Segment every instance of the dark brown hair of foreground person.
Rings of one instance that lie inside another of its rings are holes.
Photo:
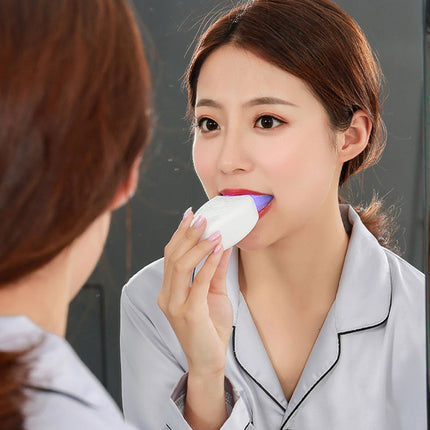
[[[333,130],[345,131],[349,126],[354,112],[360,109],[366,112],[372,120],[373,128],[366,149],[352,160],[345,163],[341,173],[339,187],[345,184],[351,176],[366,169],[379,161],[385,146],[385,127],[380,115],[380,94],[383,81],[383,74],[364,35],[354,20],[334,4],[327,0],[255,0],[243,4],[233,9],[210,26],[201,38],[196,48],[188,70],[187,83],[190,115],[194,113],[199,72],[206,58],[215,50],[223,45],[230,44],[249,51],[272,64],[305,81],[324,106],[330,119]],[[375,197],[367,207],[360,206],[355,208],[366,226],[382,245],[397,251],[396,246],[392,243],[395,230],[394,219],[389,211],[382,211],[382,202]]]
[[[150,127],[150,78],[138,29],[131,11],[124,0],[0,0],[0,278],[0,287],[24,277],[47,263],[85,231],[90,224],[108,207],[120,185],[126,180],[133,164],[148,142]],[[24,352],[8,353],[0,352],[0,429],[16,429],[23,428],[23,403],[25,399],[23,388],[29,369],[29,355]]]

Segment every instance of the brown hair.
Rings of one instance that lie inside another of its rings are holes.
[[[15,430],[23,428],[24,422],[24,418],[22,412],[22,406],[26,400],[26,396],[24,393],[23,387],[29,375],[30,367],[27,358],[32,348],[26,350],[16,351],[0,352],[0,420],[1,428],[7,430]]]
[[[339,187],[346,183],[351,176],[362,171],[378,162],[385,146],[385,127],[380,115],[380,94],[383,82],[383,74],[364,35],[354,20],[334,4],[327,0],[254,0],[235,7],[211,25],[202,36],[194,52],[187,74],[187,85],[190,114],[194,112],[199,72],[206,58],[216,49],[229,43],[249,51],[306,82],[325,107],[333,129],[343,131],[350,126],[353,114],[356,110],[362,110],[368,114],[373,126],[366,149],[353,159],[345,163],[340,176]],[[394,229],[392,215],[384,214],[381,209],[381,201],[374,198],[367,208],[355,207],[368,228],[383,245],[396,249],[390,244]]]
[[[138,29],[131,11],[125,0],[0,0],[0,7],[0,286],[13,282],[43,266],[77,238],[111,203],[117,190],[127,179],[132,165],[148,142],[150,130],[150,82],[149,73]],[[16,395],[27,374],[23,368],[20,354],[1,352],[0,357],[0,381],[4,381],[8,374],[9,386],[1,391],[0,419],[6,416],[15,417],[8,428],[22,428],[21,394]]]

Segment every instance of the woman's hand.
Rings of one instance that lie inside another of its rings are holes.
[[[226,291],[226,273],[231,250],[223,252],[220,235],[215,234],[211,238],[198,242],[206,227],[206,219],[198,217],[192,227],[193,214],[190,210],[185,213],[182,222],[165,249],[164,272],[164,277],[161,291],[158,298],[158,304],[170,323],[179,341],[188,360],[189,376],[196,380],[204,381],[222,375],[223,380],[227,348],[232,330],[233,318],[232,306]],[[207,256],[206,260],[191,284],[193,269]]]

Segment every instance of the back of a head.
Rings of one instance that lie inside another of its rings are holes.
[[[132,164],[147,142],[149,131],[149,75],[138,31],[131,12],[124,1],[114,0],[36,0],[0,0],[0,145],[0,270],[0,285],[13,281],[40,267],[50,260],[77,237],[107,208],[120,184],[126,179]]]
[[[150,131],[150,77],[138,29],[131,11],[125,0],[0,0],[0,280],[0,287],[18,280],[46,264],[84,232],[93,221],[108,208],[121,184],[126,180],[133,164],[148,142]],[[18,355],[0,359],[0,418],[1,428],[22,428],[20,377],[25,378],[26,372],[16,366]],[[10,370],[3,368],[6,361]]]
[[[372,122],[372,129],[368,144],[362,153],[344,164],[340,177],[339,187],[346,183],[350,177],[370,167],[378,162],[385,146],[385,128],[380,114],[382,85],[384,80],[380,67],[362,31],[350,16],[329,0],[254,0],[241,3],[210,25],[199,41],[188,69],[187,80],[189,111],[193,112],[196,99],[197,84],[200,70],[206,58],[219,47],[230,44],[249,51],[304,81],[323,105],[329,117],[332,129],[343,131],[349,128],[354,112],[360,110],[366,112]],[[375,199],[367,210],[356,208],[365,223],[382,244],[386,246],[390,243],[391,218],[380,212],[381,203]]]

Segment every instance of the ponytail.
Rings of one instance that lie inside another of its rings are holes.
[[[402,253],[394,236],[398,230],[397,219],[398,214],[396,212],[394,206],[384,207],[384,201],[378,197],[379,196],[374,192],[371,202],[367,205],[352,205],[354,209],[360,217],[361,220],[366,227],[378,241],[380,245],[399,255]],[[348,203],[344,198],[339,197],[339,203]]]
[[[27,358],[32,348],[19,351],[0,351],[0,428],[3,430],[19,430],[24,429],[24,418],[23,407],[27,399],[24,388],[28,379],[30,369]]]

